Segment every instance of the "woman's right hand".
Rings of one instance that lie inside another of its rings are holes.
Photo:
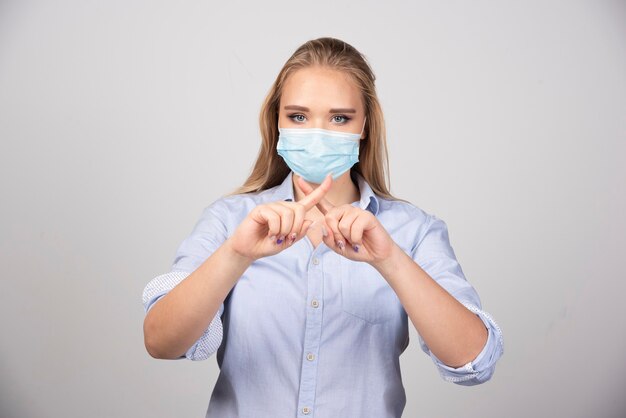
[[[252,261],[266,256],[270,256],[278,253],[304,237],[313,221],[305,218],[306,213],[322,199],[330,188],[333,180],[330,173],[314,191],[297,202],[279,201],[262,204],[255,207],[240,224],[228,241],[231,248],[238,254]]]

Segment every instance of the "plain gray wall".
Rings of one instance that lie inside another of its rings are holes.
[[[503,329],[505,351],[490,382],[469,388],[442,381],[429,357],[421,351],[411,323],[411,344],[400,359],[408,398],[404,417],[622,417],[626,415],[626,316],[623,312],[626,245],[626,4],[622,1],[551,1],[313,2],[105,1],[0,1],[0,239],[2,279],[0,294],[0,417],[203,417],[218,373],[215,356],[204,362],[154,360],[143,347],[141,291],[150,279],[169,270],[176,248],[191,230],[206,205],[245,181],[259,147],[258,115],[263,98],[286,59],[304,41],[321,36],[335,36],[352,44],[370,59],[388,125],[392,192],[446,221],[457,257],[484,306]]]

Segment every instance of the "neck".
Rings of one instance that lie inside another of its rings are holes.
[[[335,180],[333,180],[331,187],[324,198],[336,207],[344,204],[349,204],[360,200],[360,191],[357,185],[355,185],[350,176],[350,169]],[[305,195],[298,185],[297,181],[300,176],[293,172],[292,178],[294,190],[294,196],[296,201],[301,200]],[[314,189],[320,184],[310,183]]]

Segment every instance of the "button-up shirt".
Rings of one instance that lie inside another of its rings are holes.
[[[306,236],[275,255],[255,260],[241,276],[224,301],[206,331],[180,359],[205,360],[215,352],[220,372],[211,396],[206,416],[211,418],[342,417],[401,417],[406,401],[401,375],[399,357],[409,344],[408,316],[395,292],[381,274],[368,263],[352,261],[335,252],[322,242],[316,248]],[[435,357],[418,332],[420,348],[432,358],[442,378],[459,385],[477,385],[490,379],[504,350],[502,332],[492,317],[482,309],[479,295],[465,277],[449,241],[447,226],[444,221],[407,202],[384,198],[375,194],[361,175],[355,173],[361,198],[351,204],[375,215],[399,247],[404,251],[443,288],[481,319],[488,331],[487,343],[476,358],[461,367],[450,367]],[[233,195],[219,198],[204,209],[192,232],[179,246],[170,271],[153,278],[142,291],[145,313],[163,296],[204,262],[232,233],[255,206],[269,202],[294,200],[291,172],[280,185],[255,193]]]

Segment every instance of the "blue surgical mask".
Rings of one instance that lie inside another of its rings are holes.
[[[365,125],[364,121],[362,132],[357,134],[317,128],[278,128],[279,134],[277,149],[278,154],[282,157],[291,170],[310,182],[318,184],[322,182],[328,173],[332,171],[332,176],[335,180],[359,161],[359,144]]]

